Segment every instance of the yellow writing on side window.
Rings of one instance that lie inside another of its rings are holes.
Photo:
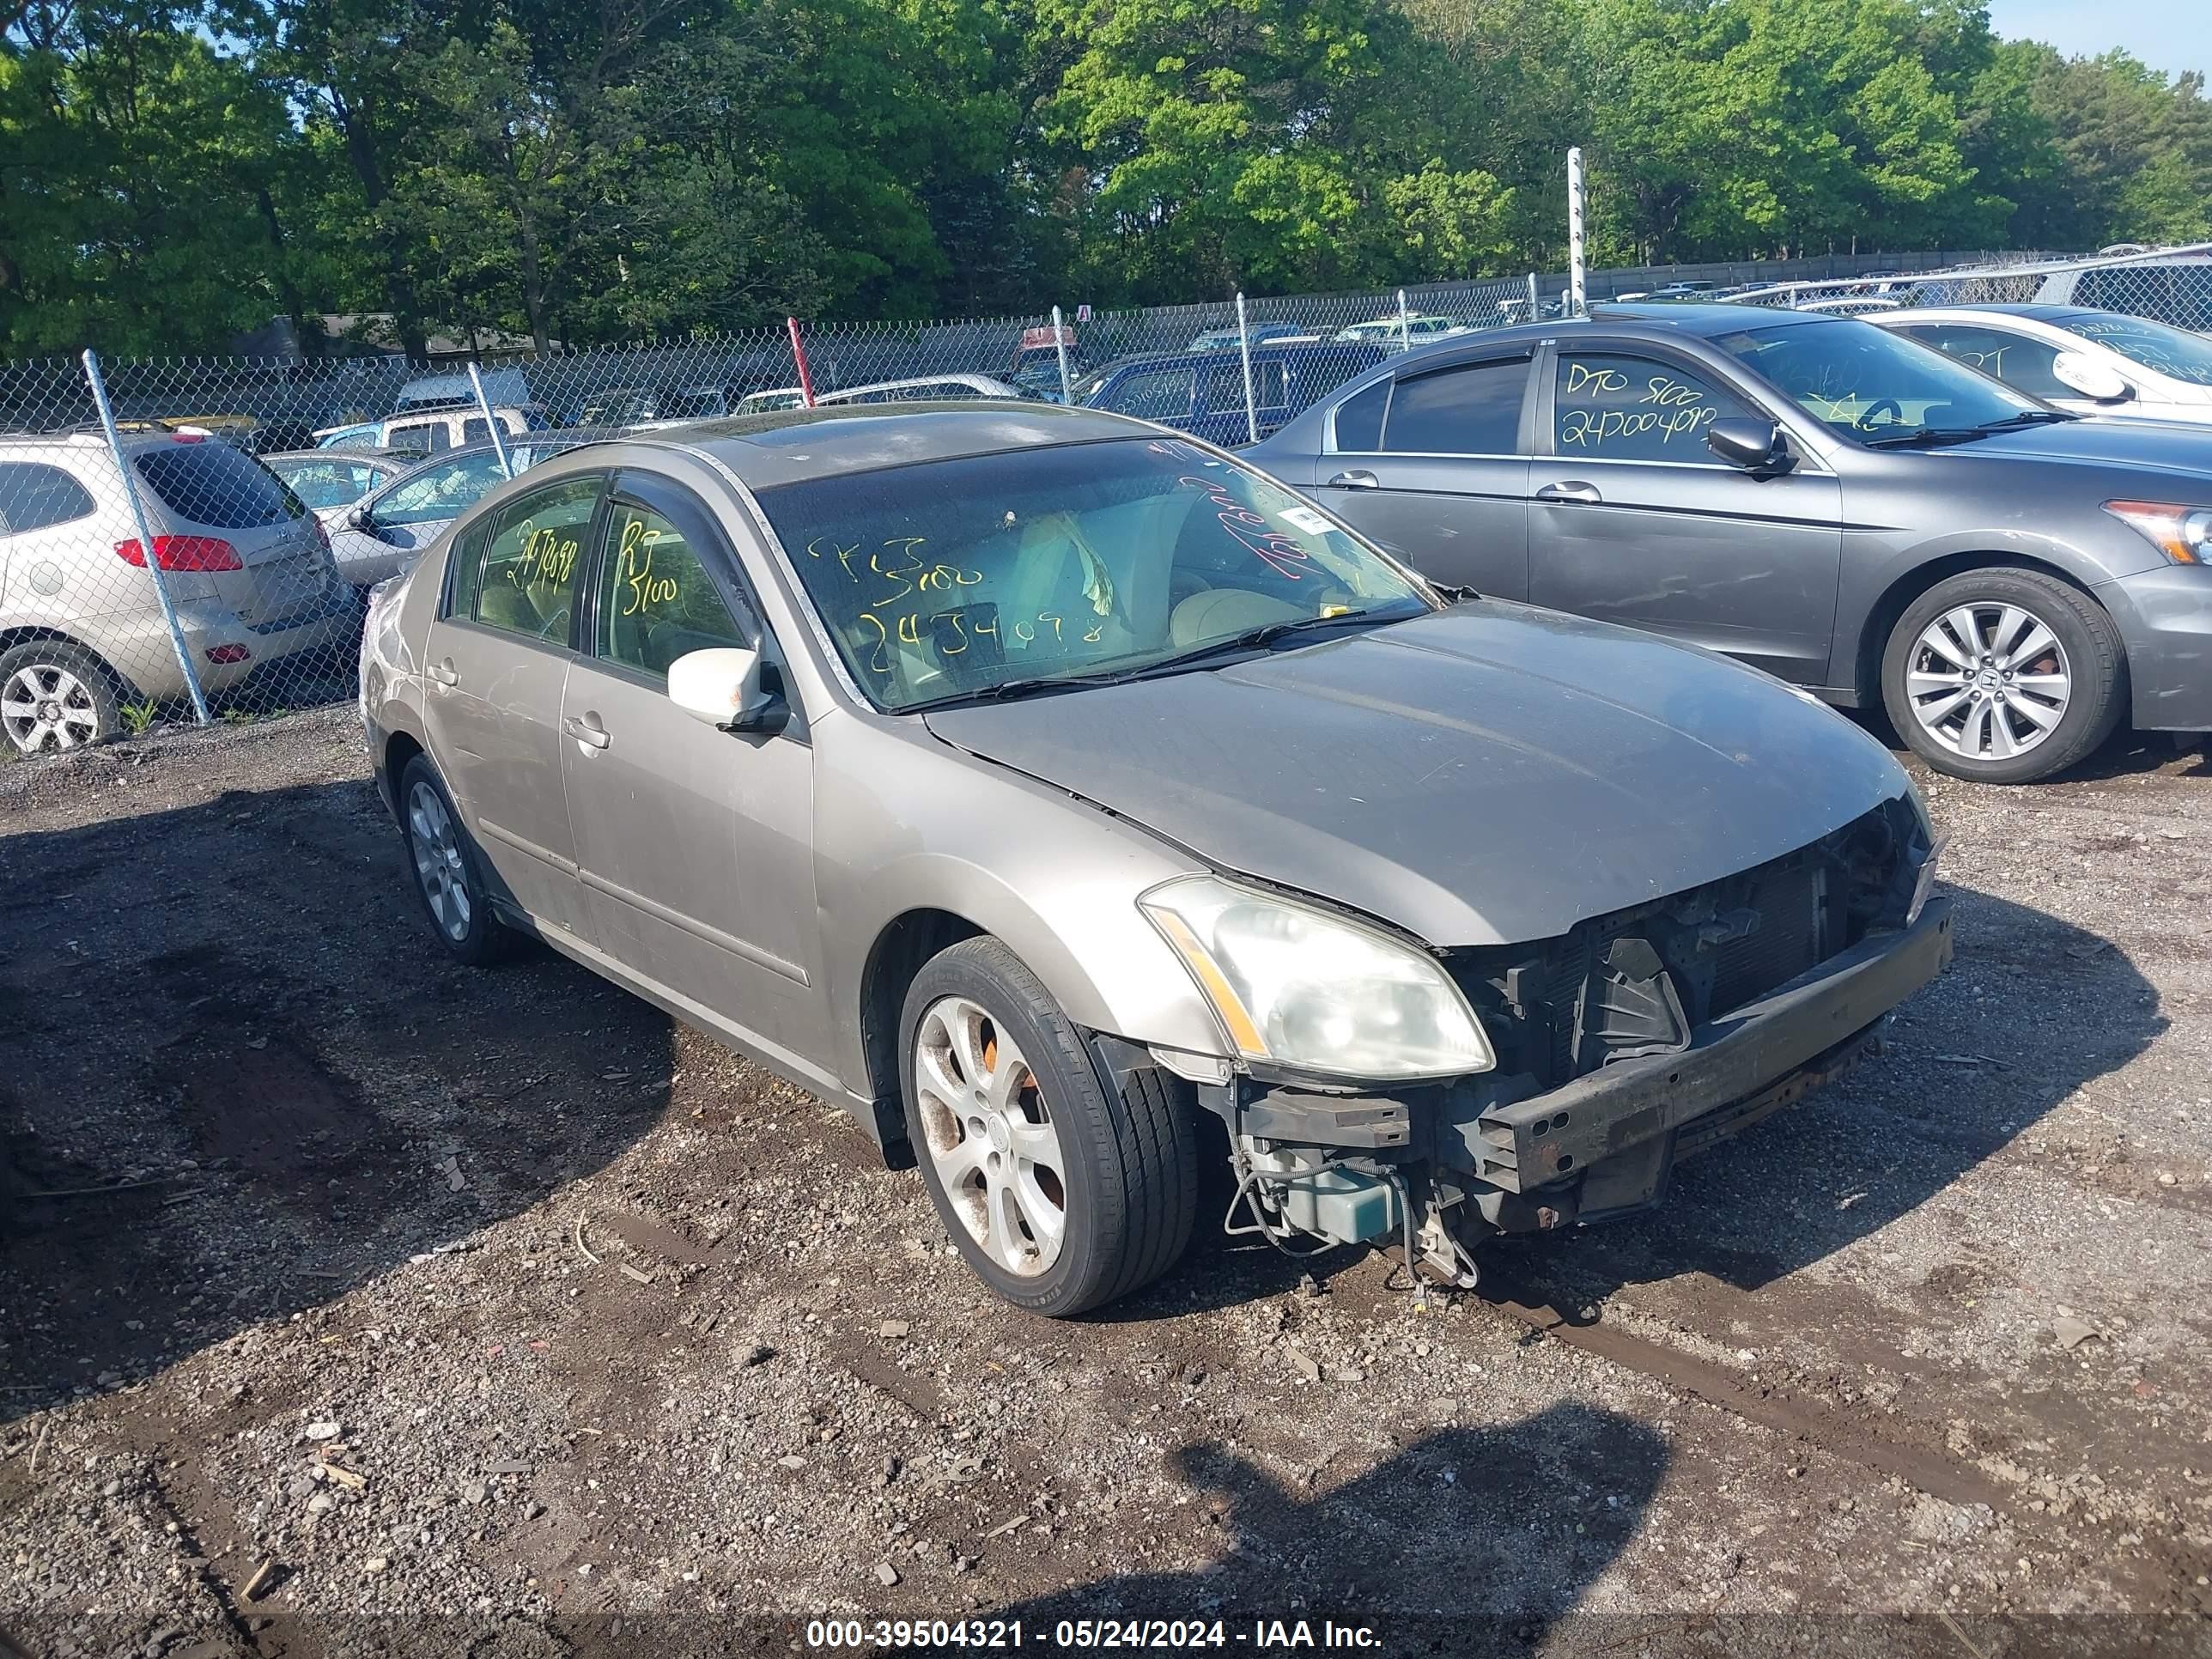
[[[509,583],[518,588],[541,584],[564,587],[573,575],[580,544],[574,538],[564,539],[552,528],[538,528],[527,520],[519,527],[525,534],[524,544],[518,556],[507,563],[505,574]]]
[[[659,539],[661,532],[633,518],[624,525],[618,547],[618,586],[623,595],[618,614],[626,617],[676,600],[679,586],[674,580],[653,574],[653,544]]]

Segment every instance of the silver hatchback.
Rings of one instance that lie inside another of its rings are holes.
[[[1733,1132],[1861,1058],[1888,1010],[1942,968],[1952,948],[1922,803],[1890,755],[1839,717],[1759,672],[1655,637],[1512,604],[1445,599],[1321,509],[1231,457],[1161,428],[1079,408],[975,404],[787,411],[574,451],[495,491],[371,605],[361,666],[367,741],[436,937],[472,963],[531,934],[847,1110],[890,1160],[916,1162],[951,1237],[983,1280],[1024,1309],[1069,1315],[1134,1290],[1174,1263],[1195,1223],[1201,1143],[1230,1161],[1235,1227],[1293,1247],[1393,1243],[1431,1278],[1472,1285],[1482,1238],[1620,1213],[1656,1201],[1677,1152]]]

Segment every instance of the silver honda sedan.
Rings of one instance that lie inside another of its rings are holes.
[[[1647,634],[1435,589],[1307,501],[1228,455],[1164,429],[1084,409],[972,403],[783,411],[629,438],[565,453],[491,494],[372,604],[362,651],[362,706],[376,773],[438,939],[475,963],[531,935],[846,1109],[892,1163],[916,1162],[951,1237],[983,1280],[1026,1310],[1066,1316],[1133,1291],[1174,1264],[1196,1222],[1200,1125],[1218,1120],[1237,1191],[1231,1226],[1288,1245],[1396,1243],[1432,1279],[1471,1285],[1485,1237],[1613,1216],[1656,1201],[1673,1162],[1853,1065],[1890,1009],[1942,969],[1952,946],[1923,804],[1889,754],[1841,718],[1758,671]]]

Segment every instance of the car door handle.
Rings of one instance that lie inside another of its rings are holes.
[[[451,687],[458,685],[459,678],[450,659],[447,659],[431,665],[426,670],[428,678],[442,686]]]
[[[1600,490],[1594,485],[1586,482],[1571,480],[1544,485],[1535,492],[1535,498],[1540,501],[1559,503],[1591,504],[1601,502],[1602,499]]]
[[[565,718],[562,727],[568,735],[592,749],[604,750],[609,747],[611,738],[595,714]]]
[[[1370,471],[1356,469],[1340,471],[1327,481],[1329,487],[1352,489],[1375,489],[1379,487],[1379,478]]]
[[[1578,481],[1567,481],[1546,485],[1536,490],[1535,496],[1538,501],[1565,503],[1593,504],[1601,501],[1602,497],[1598,489],[1589,483]]]

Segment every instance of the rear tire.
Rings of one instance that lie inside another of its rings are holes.
[[[2075,764],[2109,738],[2127,708],[2126,664],[2122,642],[2108,615],[2087,595],[2054,576],[2032,570],[1997,568],[1969,572],[1939,583],[1905,610],[1891,633],[1881,664],[1881,684],[1885,708],[1903,741],[1939,772],[1970,781],[2008,784],[2039,781]]]
[[[424,755],[416,755],[402,769],[398,787],[400,825],[416,890],[441,945],[455,958],[471,966],[487,965],[512,953],[520,939],[496,915],[490,903],[481,858],[434,767]]]
[[[88,649],[65,640],[34,639],[0,653],[0,729],[16,752],[27,755],[74,749],[112,738],[123,726],[116,681],[106,665]]]
[[[1188,1247],[1195,1216],[1198,1182],[1194,1127],[1185,1104],[1164,1073],[1141,1070],[1116,1089],[1051,995],[1003,943],[984,936],[957,943],[925,963],[906,995],[901,1022],[901,1084],[909,1136],[933,1201],[953,1241],[976,1274],[1006,1302],[1046,1317],[1067,1317],[1127,1295],[1167,1272]]]

